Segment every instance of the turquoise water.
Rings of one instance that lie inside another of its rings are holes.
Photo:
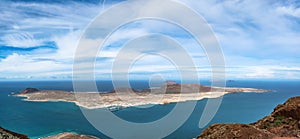
[[[56,81],[48,82],[44,81],[34,82],[2,82],[0,84],[0,126],[16,132],[22,133],[27,135],[31,138],[36,138],[56,134],[62,132],[73,132],[87,134],[97,136],[101,138],[108,138],[93,127],[84,117],[81,113],[79,107],[72,103],[58,102],[31,102],[21,101],[21,98],[13,97],[9,96],[10,93],[20,91],[27,87],[35,87],[41,89],[51,89],[72,91],[72,83],[69,81]],[[261,94],[255,93],[241,93],[225,95],[221,106],[218,112],[210,124],[215,123],[251,123],[271,113],[276,105],[285,101],[290,97],[295,96],[299,96],[300,85],[300,81],[236,81],[227,83],[227,86],[240,87],[249,87],[274,90],[274,92]],[[175,104],[171,104],[167,105],[158,105],[148,109],[129,108],[115,112],[116,115],[127,120],[137,122],[150,122],[162,117],[172,110]],[[193,113],[186,123],[173,133],[165,138],[174,139],[189,139],[197,136],[203,129],[198,128],[198,122],[207,100],[203,100],[197,101],[197,105]],[[113,87],[109,81],[98,82],[98,88],[102,91],[110,91]],[[142,89],[148,87],[148,83],[141,81],[132,82],[133,88]],[[208,84],[208,82],[204,82],[204,84]]]

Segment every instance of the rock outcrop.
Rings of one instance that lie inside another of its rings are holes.
[[[40,91],[41,90],[39,90],[35,88],[27,88],[25,89],[18,94],[25,94],[32,93]]]
[[[1,127],[0,128],[0,139],[30,139],[25,135],[20,134],[4,129]]]
[[[280,138],[300,138],[300,97],[294,97],[289,99],[283,104],[278,105],[271,114],[256,122],[251,124],[215,124],[204,130],[197,138],[200,139],[215,139],[220,138],[229,139],[233,138],[238,139],[242,139],[247,138],[256,139],[267,138],[265,139]]]
[[[271,138],[275,137],[275,135],[267,131],[262,130],[250,125],[244,124],[216,124],[212,125],[208,128],[204,130],[200,136],[198,136],[198,139],[216,139],[220,138],[227,139],[238,139],[236,138],[243,139],[248,139],[246,138],[253,139],[264,139]]]
[[[299,137],[300,139],[300,97],[293,97],[288,100],[283,104],[278,105],[270,115],[265,117],[257,122],[252,124],[253,125],[261,129],[265,129],[279,136],[284,137]]]

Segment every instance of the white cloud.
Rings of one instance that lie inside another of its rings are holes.
[[[21,33],[8,34],[2,37],[2,40],[5,45],[10,46],[26,48],[30,47],[34,47],[43,45],[44,41],[44,40],[35,39],[33,35],[28,32],[19,32]]]
[[[70,65],[67,65],[63,63],[59,63],[57,62],[44,60],[42,61],[37,61],[33,60],[30,56],[23,55],[19,55],[14,53],[6,58],[1,60],[0,65],[1,69],[0,67],[1,76],[5,76],[1,78],[5,78],[16,77],[29,78],[33,77],[38,78],[44,78],[48,76],[49,79],[49,75],[54,76],[59,76],[63,75],[61,73],[66,70],[70,70]]]
[[[277,7],[277,9],[275,10],[277,10],[279,14],[288,15],[300,18],[300,8],[297,8],[293,6],[280,6],[282,7]]]
[[[300,18],[300,9],[292,5],[284,5],[278,2],[271,4],[270,1],[252,0],[221,1],[217,0],[207,1],[183,0],[182,1],[204,16],[215,32],[225,55],[227,66],[227,74],[229,78],[300,78],[299,72],[299,57],[297,56],[300,52],[300,42],[298,42],[300,26],[295,20]],[[49,76],[64,77],[70,76],[72,72],[72,62],[76,51],[78,42],[87,24],[98,14],[102,7],[101,5],[85,4],[72,2],[67,5],[18,2],[12,2],[0,1],[0,27],[6,26],[0,34],[0,45],[10,45],[10,46],[27,48],[41,45],[45,42],[52,41],[56,43],[58,49],[53,53],[38,53],[23,55],[15,53],[0,61],[0,64],[2,76],[29,78],[36,76],[51,77]],[[210,71],[209,67],[209,63],[205,56],[205,53],[192,38],[186,36],[186,32],[179,30],[176,26],[163,23],[146,21],[132,24],[116,31],[107,41],[106,45],[113,45],[102,50],[97,57],[108,58],[97,62],[97,74],[110,74],[113,59],[117,54],[121,45],[127,41],[149,33],[158,33],[169,35],[181,43],[185,49],[192,57],[198,68],[198,72],[203,76],[208,75]],[[173,70],[172,66],[168,65],[160,59],[151,57],[141,61],[131,70],[135,72],[161,72]],[[83,58],[93,57],[98,50],[89,47],[101,42],[105,38],[91,39],[82,40],[86,46],[77,56]],[[148,5],[149,7],[141,9],[140,13],[149,13],[154,12],[158,15],[169,15],[172,7],[168,7],[163,11],[159,11],[156,5]],[[119,20],[103,21],[110,23],[107,27],[103,27],[103,31]],[[119,14],[130,13],[131,9],[120,11]],[[132,8],[141,3],[132,2]],[[193,26],[198,27],[196,23],[191,23]],[[294,17],[296,19],[291,19],[286,15]],[[181,52],[176,53],[179,57]],[[172,47],[165,47],[171,50]],[[178,14],[184,14],[179,11]],[[188,18],[183,15],[182,18]]]
[[[271,70],[265,67],[249,67],[248,70],[249,68],[249,73],[245,75],[248,77],[253,78],[272,78],[276,75],[274,75],[274,71]]]

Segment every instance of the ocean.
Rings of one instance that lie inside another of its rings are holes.
[[[32,87],[44,90],[60,90],[73,91],[72,81],[0,81],[0,126],[7,129],[20,133],[28,135],[30,138],[34,139],[64,132],[73,132],[81,134],[86,134],[96,136],[104,139],[109,138],[97,130],[87,121],[81,112],[79,107],[72,103],[62,102],[32,102],[22,101],[22,98],[10,96],[10,94],[19,92],[28,87]],[[222,105],[213,119],[209,124],[218,123],[252,123],[270,114],[277,105],[284,102],[291,97],[300,95],[300,81],[256,81],[244,80],[242,81],[234,81],[226,83],[228,87],[247,87],[272,90],[274,92],[266,93],[242,93],[228,94],[223,97]],[[133,108],[127,108],[113,113],[116,115],[131,122],[149,122],[154,121],[162,117],[171,111],[175,104],[173,103],[166,105],[157,105],[147,109]],[[198,136],[203,129],[198,127],[199,120],[206,103],[208,99],[198,100],[195,110],[186,122],[178,129],[173,133],[166,137],[166,139],[190,139]],[[97,83],[99,91],[109,91],[113,89],[112,83],[109,81],[98,81]],[[148,82],[144,81],[131,81],[132,88],[140,89],[149,88]],[[201,81],[202,84],[208,85],[209,81]]]

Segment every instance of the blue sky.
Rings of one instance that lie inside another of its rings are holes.
[[[226,65],[226,75],[228,79],[300,79],[300,1],[294,0],[213,0],[209,1],[203,0],[178,0],[182,3],[191,8],[204,17],[214,32],[224,53]],[[72,71],[73,61],[78,41],[84,30],[91,21],[102,11],[120,2],[116,0],[110,1],[75,0],[71,1],[51,0],[4,0],[0,2],[0,75],[0,79],[46,79],[72,79]],[[181,43],[186,50],[192,57],[196,65],[198,73],[200,78],[208,78],[211,76],[209,63],[202,49],[188,33],[174,25],[158,21],[150,20],[144,20],[131,23],[123,26],[108,38],[105,46],[97,58],[95,75],[97,79],[110,79],[112,64],[118,52],[126,41],[151,33],[157,33],[169,36]],[[162,75],[168,79],[178,78],[178,74],[175,67],[167,60],[161,57],[151,55],[147,55],[136,62],[130,71],[131,77],[137,79],[144,79],[154,75]],[[155,10],[155,7],[148,7]]]

